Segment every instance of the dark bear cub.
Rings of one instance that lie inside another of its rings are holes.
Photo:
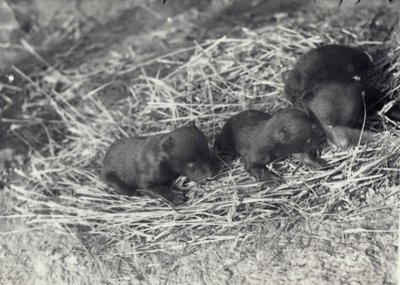
[[[358,49],[352,47],[340,45],[324,45],[311,50],[300,57],[296,63],[293,69],[288,72],[285,77],[285,94],[291,102],[304,99],[304,95],[322,82],[353,82],[356,75],[362,77],[372,64],[372,60],[370,56],[364,52]]]
[[[358,82],[338,81],[329,81],[314,85],[309,94],[307,94],[303,102],[306,104],[302,106],[298,101],[295,106],[303,110],[307,109],[318,118],[326,133],[329,140],[338,147],[345,148],[351,145],[355,145],[359,142],[364,143],[373,137],[373,133],[365,130],[361,131],[364,119],[366,119],[367,113],[365,109],[365,103],[363,97],[364,92]]]
[[[177,195],[169,189],[168,185],[179,176],[187,176],[190,180],[199,181],[213,176],[216,170],[216,160],[209,150],[207,140],[204,134],[196,127],[194,123],[190,123],[189,126],[181,127],[167,134],[145,137],[133,137],[122,139],[111,145],[106,154],[104,160],[101,175],[106,184],[112,187],[119,193],[125,195],[138,195],[138,189],[147,190],[158,195],[175,204],[179,204],[183,202],[183,196]]]
[[[295,107],[306,111],[310,111],[319,119],[327,134],[329,140],[336,145],[340,147],[346,147],[360,140],[365,141],[369,139],[373,134],[369,132],[361,132],[361,128],[366,110],[372,100],[369,97],[363,98],[365,94],[363,80],[366,72],[372,63],[371,57],[365,53],[355,48],[338,45],[326,45],[314,49],[303,55],[298,61],[292,70],[288,72],[285,81],[285,96],[292,102]]]
[[[260,181],[268,181],[275,182],[281,180],[266,169],[266,164],[278,158],[292,154],[299,159],[307,166],[313,168],[318,168],[322,167],[322,163],[315,154],[320,145],[326,141],[326,137],[322,128],[317,122],[313,122],[306,114],[299,110],[293,109],[283,109],[272,116],[269,114],[255,110],[250,110],[244,111],[228,119],[221,132],[216,139],[215,146],[219,151],[236,153],[240,155],[244,164],[245,170]]]
[[[352,47],[340,45],[325,45],[311,50],[299,58],[293,69],[286,73],[285,79],[285,96],[293,103],[294,107],[307,111],[311,111],[319,119],[327,134],[329,140],[337,146],[342,147],[366,142],[372,138],[375,133],[362,130],[365,117],[373,115],[385,105],[386,99],[382,93],[368,84],[367,72],[372,66],[372,59],[367,53]],[[389,119],[400,121],[400,107],[398,103],[385,112]]]

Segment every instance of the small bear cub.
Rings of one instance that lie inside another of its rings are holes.
[[[285,94],[288,100],[293,103],[294,107],[305,111],[309,110],[317,117],[324,128],[329,140],[338,147],[347,147],[352,144],[356,144],[359,139],[363,142],[367,141],[372,137],[373,133],[360,131],[363,121],[365,109],[364,105],[368,108],[381,98],[374,98],[370,92],[364,92],[365,88],[365,75],[373,63],[369,55],[362,51],[352,47],[337,45],[325,45],[311,50],[300,57],[293,69],[286,73],[285,84]],[[367,93],[367,96],[363,99],[363,93]]]
[[[299,110],[293,109],[282,109],[272,116],[270,114],[255,110],[250,110],[244,111],[228,119],[223,127],[221,132],[216,138],[215,146],[219,151],[236,153],[240,155],[244,164],[245,170],[260,181],[277,182],[281,180],[266,169],[266,164],[278,158],[284,157],[292,154],[310,168],[321,168],[323,165],[321,160],[315,155],[316,151],[326,140],[326,136],[322,128],[317,121],[313,122],[306,114]]]
[[[122,139],[112,144],[105,155],[101,175],[106,184],[114,188],[119,194],[128,195],[137,195],[141,193],[138,189],[147,190],[160,196],[176,205],[184,202],[184,195],[177,195],[169,187],[174,179],[180,176],[185,176],[194,181],[200,181],[206,178],[212,177],[216,171],[216,159],[210,151],[208,147],[207,139],[203,133],[195,126],[194,122],[190,122],[188,126],[180,127],[169,133],[146,137],[131,137]]]

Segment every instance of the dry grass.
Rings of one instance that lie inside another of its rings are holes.
[[[20,183],[11,184],[9,192],[22,202],[18,210],[29,217],[29,223],[36,227],[42,225],[52,225],[61,229],[78,227],[82,231],[88,231],[91,235],[106,237],[105,245],[112,245],[109,254],[131,254],[174,249],[201,244],[230,240],[240,243],[258,236],[266,220],[293,218],[311,218],[315,216],[343,215],[379,207],[380,200],[369,199],[374,195],[383,199],[398,190],[400,159],[399,142],[400,134],[399,125],[383,118],[382,132],[371,144],[341,151],[326,146],[322,156],[329,164],[327,170],[311,171],[292,158],[274,164],[274,169],[285,178],[285,183],[275,188],[255,182],[244,170],[239,159],[228,165],[214,178],[199,184],[179,178],[176,185],[188,193],[189,201],[181,207],[173,208],[161,201],[143,197],[126,197],[115,195],[99,179],[98,175],[103,155],[111,142],[118,138],[130,135],[149,135],[169,131],[194,119],[212,142],[215,135],[229,116],[246,109],[253,108],[272,112],[288,104],[282,96],[282,73],[290,67],[299,55],[320,44],[338,41],[349,44],[362,46],[367,50],[385,49],[391,51],[378,62],[377,69],[370,74],[380,87],[390,96],[398,97],[399,75],[399,51],[391,50],[391,43],[366,42],[361,25],[347,30],[331,26],[296,25],[296,19],[288,19],[284,25],[274,24],[254,30],[242,29],[237,37],[221,37],[159,57],[140,65],[129,60],[110,60],[107,66],[66,70],[49,69],[41,74],[29,75],[19,74],[27,80],[30,95],[24,106],[26,113],[25,120],[14,123],[14,132],[33,148],[30,168],[24,171],[19,170]],[[149,75],[146,70],[147,66],[157,64],[170,67],[166,74]],[[104,75],[108,69],[113,74],[135,74],[129,82],[115,81]],[[379,72],[389,61],[391,66],[384,76]],[[125,96],[120,100],[112,100],[121,93]],[[63,87],[56,89],[55,82],[62,83]],[[36,150],[38,145],[47,147]]]

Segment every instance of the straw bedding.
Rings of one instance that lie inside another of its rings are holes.
[[[321,154],[329,166],[326,170],[312,171],[307,169],[292,157],[269,166],[286,180],[276,188],[256,182],[245,172],[239,158],[227,165],[212,179],[197,184],[180,177],[175,185],[187,194],[188,202],[180,207],[171,207],[162,201],[145,197],[128,197],[118,196],[98,179],[101,161],[110,143],[119,138],[132,135],[151,135],[166,132],[194,120],[209,139],[210,144],[228,117],[240,111],[251,108],[272,112],[289,105],[283,96],[282,73],[292,66],[298,56],[320,44],[338,42],[359,46],[373,53],[377,50],[387,51],[376,63],[376,67],[371,73],[371,81],[393,99],[398,98],[400,51],[392,48],[396,43],[369,42],[363,25],[347,29],[326,25],[298,24],[298,18],[285,18],[284,24],[278,23],[251,29],[240,29],[235,35],[206,40],[202,43],[155,58],[141,65],[128,59],[108,62],[107,70],[112,70],[112,76],[103,71],[96,73],[97,65],[67,70],[49,68],[39,74],[19,74],[26,80],[29,97],[24,106],[26,114],[22,122],[15,123],[15,131],[32,149],[29,169],[18,171],[18,181],[10,185],[9,193],[22,202],[18,208],[22,216],[28,216],[31,226],[51,225],[60,230],[81,231],[93,237],[102,237],[114,254],[132,254],[174,249],[201,244],[230,240],[238,242],[252,239],[262,233],[264,223],[269,220],[302,219],[336,215],[341,216],[378,207],[383,199],[399,190],[399,125],[383,117],[377,117],[380,134],[372,143],[342,151],[327,146]],[[150,74],[145,69],[150,65],[167,67],[167,72]]]

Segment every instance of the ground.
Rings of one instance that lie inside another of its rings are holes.
[[[89,233],[79,227],[63,227],[69,221],[56,223],[50,221],[38,223],[38,216],[49,217],[40,212],[43,200],[26,195],[24,191],[36,192],[35,188],[20,190],[12,175],[7,185],[0,193],[0,243],[1,247],[0,284],[251,284],[396,284],[398,279],[396,275],[398,252],[399,191],[398,184],[371,190],[357,211],[345,211],[337,215],[293,215],[267,220],[259,226],[259,235],[255,236],[253,227],[236,229],[223,241],[189,246],[180,250],[164,250],[160,252],[140,254],[128,243],[117,243],[118,248],[103,236]],[[142,78],[149,80],[174,73],[174,64],[197,60],[190,54],[181,53],[175,62],[162,56],[210,40],[239,37],[244,34],[249,38],[258,39],[260,28],[294,18],[299,26],[308,25],[311,36],[316,28],[326,32],[330,25],[341,25],[343,29],[341,40],[345,42],[352,37],[349,27],[366,25],[361,19],[373,19],[383,13],[387,22],[398,17],[390,3],[361,3],[356,6],[348,1],[338,8],[335,3],[291,1],[270,2],[254,1],[167,1],[163,7],[159,1],[133,1],[123,0],[112,3],[104,0],[87,2],[73,1],[66,5],[60,1],[37,0],[40,18],[31,35],[14,32],[18,25],[6,10],[8,27],[2,33],[5,49],[1,56],[1,70],[8,73],[11,62],[24,74],[37,75],[38,60],[43,65],[58,66],[67,79],[49,72],[44,81],[55,80],[69,86],[67,81],[74,77],[83,84],[71,90],[88,94],[97,87],[106,86],[98,92],[99,100],[109,109],[115,108],[126,114],[125,97],[140,91],[148,92],[145,84],[133,92],[131,83]],[[25,93],[17,93],[10,104],[3,103],[0,166],[5,169],[13,157],[19,164],[18,168],[28,173],[40,173],[42,169],[34,169],[41,156],[28,160],[43,142],[38,138],[37,145],[27,146],[15,138],[13,130],[27,123],[21,119],[33,118],[31,109],[26,109],[26,96],[38,104],[43,101]],[[54,142],[54,146],[44,147],[43,154],[58,151],[57,144],[72,138],[66,137]],[[83,80],[79,79],[87,70],[100,72],[101,76]],[[263,102],[250,91],[247,96],[255,106],[262,106]],[[102,147],[113,139],[109,131],[102,142],[88,142]],[[87,149],[81,151],[83,158],[90,157],[94,160],[99,157]],[[158,127],[155,123],[149,127],[134,125],[138,132]],[[30,138],[38,129],[25,129],[24,138]],[[139,97],[129,103],[144,104]],[[321,41],[318,37],[310,39],[310,44]],[[131,69],[124,66],[125,61],[133,64]],[[266,85],[280,85],[265,79]],[[35,180],[35,174],[27,174],[28,179]],[[203,50],[204,54],[215,52],[208,48]],[[36,212],[32,213],[32,204],[37,203]],[[359,43],[373,46],[374,41]],[[54,136],[55,129],[49,127],[48,131]],[[61,150],[58,157],[68,156]],[[126,131],[122,122],[116,125]],[[68,179],[59,184],[67,186]],[[44,63],[34,50],[43,56]],[[53,113],[47,114],[53,120]],[[96,160],[92,165],[99,166]],[[99,111],[98,116],[105,115]]]

